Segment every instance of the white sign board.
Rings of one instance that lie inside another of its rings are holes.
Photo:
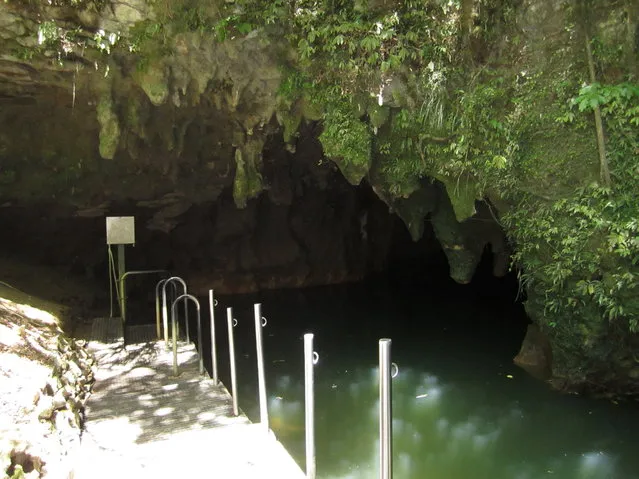
[[[129,216],[127,217],[106,217],[106,236],[107,244],[135,244],[135,224],[134,217]]]

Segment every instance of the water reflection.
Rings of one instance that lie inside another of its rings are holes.
[[[393,384],[393,421],[394,475],[399,478],[417,478],[426,477],[452,479],[483,478],[526,479],[552,476],[569,479],[635,478],[634,467],[624,467],[612,451],[590,449],[601,439],[599,421],[578,408],[530,408],[513,398],[499,398],[492,404],[474,402],[475,389],[444,382],[433,374],[404,368]],[[317,416],[316,431],[318,477],[336,479],[370,479],[378,474],[378,388],[376,368],[353,368],[346,375],[318,374],[316,397]],[[272,428],[303,465],[304,418],[303,385],[289,375],[279,377],[273,385],[269,403]],[[617,455],[621,453],[636,466],[631,450],[617,443]]]
[[[397,479],[536,479],[553,476],[563,479],[639,479],[639,460],[634,433],[639,427],[639,410],[557,394],[511,365],[524,330],[509,330],[513,314],[467,301],[436,296],[419,297],[419,306],[401,297],[401,304],[368,292],[347,291],[341,300],[313,293],[296,309],[287,295],[259,298],[270,321],[265,335],[266,372],[271,428],[303,467],[304,463],[304,397],[302,356],[304,332],[315,332],[320,361],[316,368],[316,435],[318,479],[371,479],[378,475],[378,413],[377,338],[393,337],[393,360],[400,365],[400,375],[393,380],[394,474]],[[236,332],[241,406],[253,420],[258,420],[255,350],[251,296],[243,304],[235,297],[232,304],[241,323]],[[222,380],[229,385],[225,365],[220,365]],[[226,357],[223,344],[219,357]]]

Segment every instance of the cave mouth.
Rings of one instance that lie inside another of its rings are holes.
[[[471,281],[466,284],[460,284],[451,279],[448,259],[428,219],[424,220],[424,233],[418,241],[413,240],[404,222],[380,200],[369,185],[364,182],[356,187],[346,185],[346,191],[328,200],[330,220],[340,221],[340,229],[328,228],[334,233],[313,244],[338,252],[331,261],[321,249],[318,257],[330,274],[315,279],[306,266],[315,252],[300,248],[308,256],[301,271],[296,262],[290,262],[291,270],[280,267],[269,269],[265,276],[278,273],[293,279],[296,274],[306,274],[309,281],[297,284],[291,280],[282,287],[241,289],[247,282],[242,273],[233,285],[240,285],[240,290],[224,289],[217,295],[223,307],[233,306],[236,314],[250,321],[253,303],[260,302],[283,326],[310,317],[308,326],[313,326],[313,318],[333,316],[337,322],[348,320],[351,324],[348,329],[375,331],[405,340],[444,333],[457,335],[463,341],[482,341],[503,357],[512,358],[517,352],[530,322],[523,308],[524,294],[520,287],[516,270],[499,277],[494,274],[497,258],[489,244],[485,246]],[[133,323],[149,323],[154,316],[153,299],[154,282],[140,278],[129,290]],[[218,202],[202,205],[200,213],[190,212],[194,225],[184,224],[169,235],[168,245],[179,245],[188,232],[202,224],[202,214],[211,218],[227,207],[241,215],[247,214],[242,210],[234,210],[231,191],[223,192]],[[379,235],[365,238],[377,247],[358,248],[361,237],[361,214],[353,218],[334,216],[344,202],[351,204],[357,197],[357,204],[368,213],[367,220]],[[182,267],[184,277],[193,279],[194,288],[206,317],[208,280],[216,281],[216,274],[208,275],[199,264],[193,270]],[[268,218],[273,208],[278,209],[265,194],[251,203],[256,215]],[[260,230],[241,240],[258,249]],[[165,266],[171,270],[181,260],[181,254],[167,254],[171,261]],[[335,314],[317,315],[309,314],[310,309],[325,310],[328,304]],[[278,238],[289,233],[271,230],[266,237]],[[369,252],[363,256],[349,256],[351,252],[361,253],[365,248]],[[359,267],[350,276],[342,270]],[[336,325],[335,334],[340,334],[345,325]],[[141,265],[145,255],[131,259]],[[260,275],[247,271],[251,279]],[[323,214],[316,214],[313,219],[324,218]],[[314,324],[319,331],[324,327],[320,324]],[[289,215],[289,226],[294,217]],[[272,225],[268,220],[261,225]]]
[[[179,180],[174,190],[143,198],[112,199],[99,209],[83,209],[60,199],[21,201],[3,198],[0,216],[3,233],[0,237],[0,248],[4,253],[28,263],[50,266],[95,285],[96,292],[89,306],[102,314],[108,314],[110,307],[108,260],[104,216],[136,216],[136,246],[126,246],[126,270],[164,269],[185,279],[192,294],[205,299],[210,287],[221,297],[286,295],[293,290],[343,288],[345,298],[360,297],[366,302],[366,294],[395,298],[400,303],[407,303],[426,294],[453,302],[477,305],[500,302],[516,309],[507,314],[519,325],[525,322],[516,275],[512,272],[495,278],[496,264],[504,264],[504,250],[492,251],[492,244],[503,244],[503,234],[486,205],[478,201],[475,216],[464,222],[462,229],[478,263],[465,272],[469,284],[459,284],[451,279],[454,269],[436,234],[435,217],[426,215],[419,241],[414,241],[397,209],[405,206],[384,203],[366,180],[356,187],[348,183],[335,164],[323,160],[322,149],[312,125],[297,139],[295,152],[288,150],[280,135],[273,136],[263,150],[263,191],[239,209],[232,184],[222,188],[214,197],[195,200],[199,192],[189,192]],[[158,276],[134,276],[127,283],[128,319],[134,323],[152,323],[155,317],[154,298]],[[422,202],[448,200],[440,184],[424,181]],[[471,329],[489,319],[476,315],[474,321],[466,326]],[[365,293],[359,297],[357,288]]]
[[[361,282],[385,284],[393,295],[420,296],[426,291],[453,300],[502,301],[506,304],[518,304],[518,284],[515,272],[498,279],[493,274],[494,256],[487,246],[471,282],[462,286],[450,279],[448,261],[429,221],[424,221],[424,233],[418,241],[413,241],[403,221],[386,206],[365,183],[355,188],[342,181],[334,191],[306,189],[303,193],[304,201],[295,206],[274,204],[266,193],[254,200],[243,211],[235,208],[230,190],[225,192],[216,201],[193,206],[184,214],[180,224],[169,233],[150,230],[137,226],[137,246],[126,248],[127,270],[167,269],[186,278],[190,290],[203,298],[210,287],[225,296],[272,290],[283,290]],[[4,226],[1,249],[26,262],[53,266],[68,274],[93,281],[98,289],[93,306],[108,311],[108,275],[103,218],[80,218],[51,203],[29,206],[6,206],[0,209],[0,221]],[[127,289],[131,307],[138,310],[140,318],[154,318],[153,301],[157,277],[131,279]],[[151,215],[130,202],[113,205],[110,215],[125,215],[135,211],[138,225],[148,221]],[[280,283],[268,284],[275,276],[282,276]],[[223,280],[227,269],[234,282]]]

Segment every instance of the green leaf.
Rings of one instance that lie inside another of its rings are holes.
[[[252,27],[254,26],[249,23],[239,23],[236,28],[239,32],[240,33],[244,35],[247,34],[255,28]]]

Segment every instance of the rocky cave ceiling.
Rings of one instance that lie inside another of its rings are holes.
[[[283,106],[277,93],[282,78],[278,64],[286,49],[253,35],[219,44],[196,33],[177,34],[171,54],[157,56],[140,68],[139,58],[116,49],[108,55],[70,47],[63,57],[39,47],[38,54],[30,57],[24,52],[38,48],[38,35],[43,13],[66,31],[77,25],[87,32],[121,32],[154,15],[145,1],[111,2],[111,7],[100,12],[51,6],[43,10],[16,7],[14,2],[0,4],[0,193],[3,228],[11,231],[4,241],[70,265],[76,263],[89,274],[103,259],[103,252],[95,244],[103,229],[103,216],[115,214],[136,214],[146,227],[140,237],[146,259],[155,266],[192,271],[218,271],[217,287],[233,291],[248,291],[260,288],[331,283],[354,279],[387,266],[394,222],[389,211],[400,216],[415,241],[424,235],[425,219],[431,223],[434,236],[448,259],[451,277],[461,283],[469,282],[487,244],[495,254],[495,274],[505,273],[510,252],[505,239],[485,204],[475,216],[460,223],[442,185],[425,178],[421,189],[406,198],[390,199],[376,186],[374,168],[365,180],[385,203],[376,202],[343,179],[338,167],[324,156],[317,139],[321,129],[321,115],[302,102]]]

